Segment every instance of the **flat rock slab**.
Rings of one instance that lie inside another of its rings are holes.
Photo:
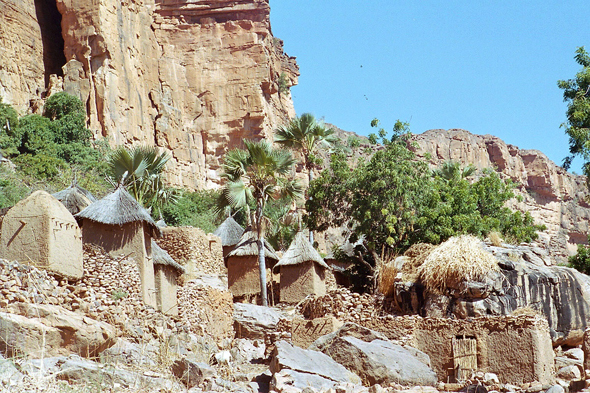
[[[0,312],[0,331],[3,335],[0,345],[0,350],[10,356],[25,354],[33,358],[39,358],[43,356],[56,356],[74,353],[86,357],[92,357],[114,344],[116,335],[116,331],[114,327],[106,323],[98,321],[54,305],[44,305],[24,303],[11,304],[12,314]]]
[[[234,303],[234,328],[236,332],[236,338],[264,339],[266,333],[275,331],[281,315],[274,309],[245,303]]]
[[[279,341],[276,345],[274,350],[270,367],[271,372],[275,374],[285,369],[291,370],[300,373],[306,374],[311,376],[305,377],[290,373],[293,377],[294,383],[305,382],[305,380],[317,379],[313,375],[333,383],[342,382],[360,383],[360,378],[351,372],[328,356],[318,351],[308,350],[293,346],[285,341]],[[297,387],[303,388],[307,385]]]
[[[437,377],[435,372],[413,353],[405,348],[387,341],[377,339],[369,342],[353,337],[336,337],[324,352],[337,362],[343,365],[349,370],[360,376],[365,385],[386,384],[395,383],[403,385],[411,385],[434,386],[437,382]]]

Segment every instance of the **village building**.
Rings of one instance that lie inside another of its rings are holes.
[[[91,243],[100,246],[113,257],[131,257],[138,263],[141,279],[141,293],[144,303],[153,307],[157,307],[154,271],[152,256],[151,238],[160,236],[161,232],[147,210],[136,201],[123,187],[119,186],[114,192],[95,202],[76,215],[77,218],[82,220],[82,235],[84,243]]]
[[[221,243],[223,248],[223,255],[226,266],[227,266],[227,257],[231,251],[235,248],[244,233],[244,229],[230,216],[212,233],[217,236],[221,239]]]
[[[309,295],[322,296],[326,294],[326,272],[329,268],[320,255],[313,247],[303,232],[298,232],[291,244],[279,262],[275,265],[275,269],[280,269],[280,301],[288,303],[297,303],[304,299]]]
[[[178,316],[179,314],[177,293],[178,277],[185,273],[185,268],[179,264],[164,250],[152,239],[151,245],[154,268],[157,308],[163,313],[169,315]]]
[[[77,214],[92,203],[96,202],[96,198],[88,191],[78,185],[76,180],[74,179],[69,187],[52,195],[61,202],[72,215]]]
[[[48,193],[40,190],[35,192],[25,199],[19,202],[7,212],[3,219],[0,240],[0,257],[6,259],[34,265],[39,268],[45,269],[65,278],[77,280],[83,276],[83,262],[82,239],[80,228],[72,215],[58,200]]]
[[[233,250],[227,257],[228,273],[228,288],[232,293],[234,297],[244,297],[260,294],[260,280],[258,256],[257,234],[253,231],[247,230]],[[272,269],[279,259],[272,247],[265,239],[264,244],[265,259],[267,271],[267,277],[271,277]]]

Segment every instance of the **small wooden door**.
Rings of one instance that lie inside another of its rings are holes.
[[[477,340],[473,337],[469,337],[464,335],[462,336],[457,336],[453,340],[453,352],[455,375],[456,381],[464,381],[470,378],[477,369]]]

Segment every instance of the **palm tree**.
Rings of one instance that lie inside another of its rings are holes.
[[[476,172],[476,167],[472,164],[462,168],[459,162],[455,162],[450,160],[444,162],[440,168],[433,170],[433,176],[441,178],[448,182],[455,181],[463,180],[472,175]]]
[[[141,204],[146,207],[150,207],[157,210],[161,209],[163,205],[169,202],[173,202],[178,198],[178,194],[173,189],[165,187],[163,183],[162,174],[164,167],[171,157],[167,152],[159,153],[157,147],[137,146],[130,149],[123,147],[117,148],[108,158],[108,162],[111,168],[111,173],[114,179],[118,183],[122,183],[133,197]]]
[[[308,179],[310,184],[313,179],[313,170],[317,165],[317,160],[313,152],[319,144],[329,148],[337,139],[332,128],[326,127],[322,122],[318,122],[312,114],[308,113],[304,113],[300,117],[296,117],[289,122],[286,126],[279,127],[275,132],[275,142],[288,148],[301,152],[305,167],[308,171]],[[309,240],[313,245],[313,232],[309,231]]]
[[[226,204],[236,208],[244,208],[249,209],[250,204],[255,206],[254,211],[250,218],[252,227],[256,230],[261,291],[262,305],[267,307],[266,270],[264,246],[264,218],[266,204],[269,200],[287,196],[298,199],[302,194],[302,188],[299,183],[288,177],[293,167],[295,161],[289,152],[282,150],[274,149],[269,142],[263,140],[258,142],[250,141],[244,141],[245,149],[237,149],[229,151],[225,156],[222,166],[223,172],[222,177],[227,180],[222,191],[222,204]]]

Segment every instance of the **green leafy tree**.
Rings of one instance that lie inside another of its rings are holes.
[[[163,206],[169,203],[176,203],[178,196],[176,190],[165,186],[163,182],[163,169],[171,157],[167,152],[159,153],[157,147],[137,146],[130,149],[124,147],[120,147],[112,152],[108,159],[111,175],[117,182],[121,182],[135,199],[144,206],[153,209],[153,214],[159,214]]]
[[[374,154],[368,162],[361,162],[355,169],[349,166],[343,154],[332,154],[330,167],[322,172],[319,178],[312,182],[309,192],[311,197],[307,202],[308,224],[311,229],[322,231],[328,228],[346,225],[352,233],[351,242],[363,238],[363,251],[354,255],[358,271],[363,273],[369,279],[363,284],[365,289],[374,289],[377,267],[385,256],[403,252],[413,244],[421,242],[437,244],[459,234],[471,234],[483,236],[495,229],[514,241],[531,241],[543,226],[535,226],[530,215],[512,211],[503,205],[514,196],[511,182],[504,182],[494,171],[487,171],[474,183],[467,179],[473,172],[472,168],[462,168],[459,164],[447,163],[439,170],[432,172],[425,161],[419,159],[409,148],[407,127],[400,122],[399,133],[390,139],[383,133],[375,138],[381,138],[386,145]]]
[[[316,154],[316,150],[321,146],[325,148],[330,148],[337,140],[333,129],[325,126],[322,122],[318,122],[312,114],[305,113],[300,116],[293,118],[287,125],[280,127],[275,131],[275,142],[290,149],[300,152],[303,158],[303,163],[308,173],[308,179],[310,184],[313,179],[313,170],[318,167],[319,159]],[[309,232],[309,240],[313,245],[313,231]]]
[[[245,149],[237,149],[229,151],[225,156],[222,165],[223,173],[222,177],[226,180],[222,193],[222,205],[228,205],[234,208],[244,208],[248,210],[250,205],[254,205],[254,211],[251,217],[251,224],[257,235],[257,239],[262,305],[267,307],[266,272],[264,245],[265,234],[264,229],[266,220],[264,215],[268,201],[282,197],[299,198],[302,194],[302,189],[299,183],[290,177],[295,161],[289,152],[273,148],[269,142],[263,140],[258,142],[250,141],[244,141]]]
[[[586,176],[590,176],[590,56],[583,46],[576,49],[575,61],[583,68],[571,79],[558,81],[558,87],[563,90],[564,101],[567,102],[567,121],[561,125],[569,137],[569,145],[570,155],[563,160],[564,168],[569,169],[572,161],[575,156],[581,156],[584,160],[584,164],[583,169]]]
[[[173,204],[166,204],[162,210],[162,215],[167,224],[174,226],[194,226],[202,229],[207,233],[212,233],[222,221],[216,211],[220,192],[216,190],[202,190],[204,191],[187,192],[179,192],[179,196],[177,202]]]
[[[11,156],[18,154],[16,141],[21,139],[14,135],[18,128],[18,114],[11,106],[2,102],[2,98],[0,96],[0,148],[6,155]]]
[[[570,256],[568,259],[568,265],[582,273],[586,274],[590,274],[590,247],[586,245],[578,244],[577,251],[576,255]],[[590,235],[588,239],[590,243]]]

